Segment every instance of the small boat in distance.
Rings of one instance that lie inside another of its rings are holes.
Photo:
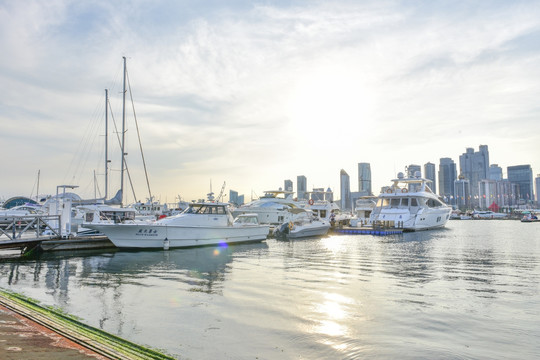
[[[269,233],[269,226],[259,224],[256,214],[245,214],[234,220],[227,203],[209,201],[193,203],[183,212],[177,215],[168,217],[149,223],[92,224],[84,224],[83,226],[93,229],[105,234],[117,248],[162,248],[162,249],[254,242],[264,241]]]
[[[400,172],[397,179],[392,180],[393,184],[389,187],[385,187],[378,197],[376,206],[371,213],[370,220],[372,224],[384,222],[392,227],[400,227],[407,231],[414,231],[431,229],[444,227],[449,219],[451,214],[452,208],[446,204],[431,190],[427,184],[430,180],[421,178],[419,172],[415,172],[415,177],[409,178],[405,178],[403,173]]]

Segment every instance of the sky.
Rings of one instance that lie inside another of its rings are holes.
[[[502,167],[531,164],[535,176],[540,173],[540,1],[148,1],[0,1],[0,151],[3,160],[0,172],[0,200],[19,195],[32,196],[39,194],[55,194],[59,185],[77,185],[75,192],[85,199],[105,195],[105,89],[109,89],[109,198],[120,188],[121,153],[118,144],[122,123],[122,97],[123,57],[127,57],[128,91],[126,105],[126,160],[134,190],[126,183],[126,202],[145,201],[151,193],[160,202],[201,199],[211,190],[218,194],[224,185],[225,201],[231,189],[245,195],[247,202],[267,190],[281,188],[286,178],[296,183],[297,175],[307,176],[308,189],[330,187],[340,199],[340,169],[351,176],[351,191],[357,191],[358,162],[371,163],[373,189],[380,189],[409,164],[436,163],[443,157],[451,157],[459,167],[459,156],[468,149],[488,144],[491,163]],[[149,177],[146,181],[138,137]]]

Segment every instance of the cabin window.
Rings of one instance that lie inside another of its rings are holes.
[[[415,207],[418,206],[418,203],[416,198],[411,198],[410,201],[410,205],[411,207]]]
[[[438,207],[442,205],[438,200],[432,199],[430,199],[427,201],[427,205],[430,207]]]
[[[326,210],[320,210],[320,217],[322,218],[326,218]]]
[[[409,199],[407,198],[402,198],[401,201],[401,206],[404,207],[408,207],[409,205]]]
[[[378,198],[377,206],[380,207],[387,207],[389,204],[389,199],[385,198],[380,198],[379,200]]]
[[[89,212],[85,214],[85,221],[88,222],[92,222],[94,218],[94,213],[91,213]]]
[[[400,203],[400,199],[398,198],[395,198],[391,199],[391,207],[394,208],[398,207]]]

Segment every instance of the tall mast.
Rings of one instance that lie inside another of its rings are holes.
[[[105,191],[104,198],[107,199],[108,195],[108,161],[109,163],[108,156],[108,89],[105,89]]]
[[[125,112],[126,90],[126,57],[123,57],[124,72],[123,75],[123,101],[122,124],[122,135],[121,150],[122,154],[121,165],[121,189],[122,197],[121,206],[123,206],[123,196],[124,178],[125,156],[125,147],[124,149],[125,143]]]

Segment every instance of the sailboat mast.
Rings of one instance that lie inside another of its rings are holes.
[[[125,155],[125,112],[126,90],[126,57],[123,57],[124,72],[123,75],[123,101],[122,124],[122,135],[121,150],[122,154],[121,165],[121,189],[122,197],[121,206],[123,206],[123,197],[124,177]]]
[[[105,89],[105,191],[104,198],[107,199],[108,195],[108,141],[108,89]]]

